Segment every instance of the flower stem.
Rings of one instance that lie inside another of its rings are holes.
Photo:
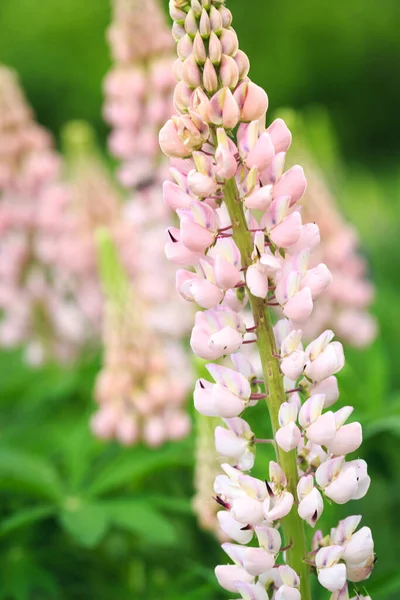
[[[257,332],[257,344],[260,354],[267,397],[266,401],[269,411],[274,435],[279,428],[278,415],[280,405],[286,401],[286,397],[278,359],[270,311],[264,300],[254,296],[247,290]],[[282,526],[285,543],[289,548],[286,553],[286,561],[299,575],[301,583],[301,594],[302,600],[311,600],[310,577],[310,568],[303,560],[307,553],[304,523],[294,507],[291,511],[282,521]],[[243,268],[251,265],[252,242],[251,235],[248,229],[241,201],[239,199],[235,180],[231,179],[226,183],[224,199],[232,222],[233,232],[233,238],[241,254]],[[277,459],[286,476],[288,483],[288,489],[296,498],[296,491],[298,480],[296,457],[296,450],[286,453],[276,447]]]

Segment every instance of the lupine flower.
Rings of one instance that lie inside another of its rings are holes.
[[[195,492],[192,502],[200,527],[208,531],[212,531],[221,541],[227,541],[230,537],[222,531],[222,527],[219,526],[218,515],[222,508],[210,495],[215,478],[220,472],[220,455],[224,453],[220,451],[217,452],[214,446],[214,430],[218,430],[220,419],[215,419],[207,418],[199,414],[196,417],[196,438],[195,461],[195,472],[194,476]],[[224,516],[228,513],[223,512]]]
[[[0,248],[0,277],[2,318],[0,324],[0,344],[4,346],[23,345],[28,363],[39,364],[45,361],[70,361],[98,335],[99,295],[93,290],[92,279],[78,276],[77,270],[94,273],[92,267],[85,260],[88,241],[82,238],[73,204],[73,192],[69,185],[61,179],[62,159],[54,149],[51,136],[34,121],[33,114],[24,97],[15,74],[5,67],[0,67],[0,145],[2,149],[0,163],[0,221],[1,225]]]
[[[341,212],[331,188],[324,175],[307,142],[307,137],[304,133],[301,118],[291,113],[288,116],[293,123],[296,131],[295,140],[292,149],[292,160],[301,160],[307,172],[307,190],[301,202],[304,218],[317,223],[321,233],[321,243],[312,258],[312,266],[316,265],[318,260],[324,262],[332,273],[332,281],[326,292],[316,303],[315,309],[305,328],[306,338],[312,338],[322,329],[329,327],[333,329],[341,340],[358,347],[368,346],[376,336],[377,326],[375,319],[368,311],[374,297],[374,289],[367,277],[368,267],[366,260],[358,251],[359,240],[355,228],[347,222]]]
[[[335,594],[346,587],[347,581],[369,576],[373,561],[369,532],[365,529],[342,543],[314,536],[311,554],[307,555],[303,522],[313,527],[323,511],[324,496],[340,504],[366,495],[370,482],[365,462],[359,459],[347,461],[344,455],[359,448],[362,437],[359,423],[346,423],[353,409],[327,410],[339,399],[336,375],[344,365],[343,347],[328,329],[304,347],[304,334],[315,304],[331,285],[331,275],[326,263],[311,259],[321,241],[317,225],[304,223],[299,204],[307,186],[302,166],[296,165],[285,171],[285,158],[291,142],[291,133],[280,118],[266,128],[265,121],[268,99],[264,91],[248,79],[249,63],[231,26],[232,17],[223,0],[169,0],[178,55],[174,71],[177,80],[175,114],[160,131],[160,145],[171,160],[171,174],[175,182],[163,185],[166,201],[180,219],[180,229],[169,228],[165,252],[171,261],[186,268],[177,274],[177,288],[182,297],[207,309],[197,313],[191,337],[191,349],[199,356],[213,361],[230,357],[235,368],[217,365],[207,367],[214,383],[207,378],[198,380],[194,395],[195,407],[203,414],[226,419],[228,430],[216,429],[216,447],[230,456],[236,464],[222,463],[223,474],[217,475],[214,485],[217,503],[224,508],[217,514],[221,529],[237,543],[223,545],[234,564],[217,566],[215,574],[222,587],[245,598],[261,600],[271,597],[280,600],[310,600],[310,563],[315,566],[320,583]],[[275,442],[277,461],[271,461],[268,481],[246,474],[254,461],[241,461],[245,453],[261,442]],[[242,424],[249,409],[266,398],[275,440],[264,440]],[[247,344],[258,350],[264,379],[259,380],[243,353]],[[224,278],[218,256],[228,249],[228,274]],[[282,312],[284,318],[273,329],[270,308]],[[282,554],[286,563],[266,570]],[[360,552],[360,543],[368,541],[368,556]],[[246,547],[256,534],[258,546]]]
[[[130,196],[123,202],[117,223],[110,230],[129,284],[129,297],[135,307],[134,317],[128,299],[116,309],[112,291],[109,295],[104,335],[105,354],[103,371],[98,380],[96,399],[101,406],[93,421],[94,431],[101,435],[96,422],[107,421],[110,408],[118,412],[117,425],[110,421],[110,430],[104,437],[116,437],[126,444],[134,443],[140,438],[150,445],[158,445],[167,439],[183,438],[188,432],[189,418],[183,411],[190,370],[181,347],[181,336],[187,332],[190,313],[185,304],[172,301],[175,284],[174,270],[166,268],[160,240],[167,228],[168,207],[162,202],[160,184],[166,171],[158,144],[158,130],[172,110],[173,73],[172,42],[158,1],[113,0],[113,21],[107,33],[114,65],[104,82],[105,96],[104,115],[112,130],[109,140],[109,150],[121,162],[117,175],[120,182]],[[193,224],[199,214],[189,204],[177,201],[180,210],[188,212],[185,218]],[[113,380],[122,375],[125,386],[120,393],[111,393]],[[179,240],[170,247],[177,262],[185,265],[185,258],[179,254]],[[137,424],[135,433],[126,425],[129,435],[125,436],[119,429],[125,421]],[[187,122],[180,130],[185,139],[197,130]],[[202,294],[194,284],[189,289],[198,298]],[[170,241],[174,239],[174,229],[170,228],[166,235]],[[207,132],[197,132],[200,141]],[[179,372],[187,374],[187,378],[175,376]],[[169,189],[169,197],[174,198],[174,189]]]
[[[140,305],[141,300],[140,295],[133,293],[132,285],[119,261],[118,253],[107,231],[103,229],[98,231],[100,262],[104,292],[106,296],[106,313],[104,319],[104,350],[103,367],[96,380],[95,398],[100,407],[91,420],[92,429],[99,438],[106,439],[115,438],[125,445],[131,445],[141,439],[150,446],[159,446],[168,439],[178,439],[186,436],[190,427],[189,417],[182,408],[186,398],[186,383],[177,374],[187,367],[183,353],[177,353],[176,348],[167,348],[161,345],[160,341],[147,325],[145,307]]]

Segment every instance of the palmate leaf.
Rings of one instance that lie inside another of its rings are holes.
[[[92,548],[99,544],[109,529],[114,526],[133,533],[145,538],[148,543],[160,545],[170,545],[176,542],[176,532],[170,521],[145,499],[128,499],[124,498],[105,501],[88,501],[70,497],[66,502],[59,516],[61,526],[82,546]]]
[[[377,420],[364,425],[364,429],[363,434],[365,440],[381,433],[391,433],[396,436],[400,437],[400,414],[395,414]]]
[[[90,548],[96,546],[103,538],[109,526],[109,515],[105,507],[98,503],[86,503],[77,498],[71,498],[67,500],[64,510],[60,513],[59,518],[61,526],[82,546]]]
[[[96,497],[107,494],[114,491],[123,486],[135,483],[144,477],[163,470],[167,468],[191,465],[193,461],[192,453],[188,451],[188,441],[178,443],[174,443],[168,446],[164,446],[159,450],[151,450],[139,447],[127,450],[111,460],[96,473],[91,482],[86,489],[86,493],[92,497]]]
[[[42,600],[51,600],[57,598],[61,598],[61,593],[56,581],[53,576],[34,561],[34,559],[21,548],[15,547],[8,552],[6,556],[0,558],[3,575],[0,580],[0,600],[32,600],[32,598],[39,598]]]
[[[12,533],[18,529],[32,524],[38,522],[51,516],[55,513],[56,509],[55,505],[44,505],[24,509],[11,515],[11,516],[0,521],[0,536],[3,536]]]
[[[102,503],[106,510],[109,520],[115,525],[131,532],[144,537],[149,544],[168,545],[174,544],[177,540],[176,532],[170,521],[145,500],[128,500],[123,498]]]
[[[0,449],[0,485],[2,489],[9,489],[27,494],[31,494],[57,501],[62,497],[63,491],[63,485],[57,472],[51,463],[44,458],[39,456],[35,456],[10,448],[10,449]]]
[[[67,435],[64,435],[60,440],[62,451],[63,466],[68,480],[68,488],[76,492],[82,484],[90,469],[90,466],[95,457],[103,451],[102,446],[94,437],[89,428],[90,413],[86,411],[81,420],[76,424],[71,425],[68,429]]]

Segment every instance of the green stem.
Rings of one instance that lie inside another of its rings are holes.
[[[280,406],[286,399],[282,376],[278,359],[273,355],[277,353],[270,311],[263,299],[255,297],[248,291],[249,298],[254,318],[257,334],[257,344],[260,354],[267,396],[267,402],[274,435],[279,427],[278,416]],[[303,560],[307,552],[304,522],[299,516],[295,506],[282,522],[285,545],[291,546],[286,554],[288,564],[300,575],[302,600],[311,600],[310,577],[310,568]],[[224,199],[232,222],[233,232],[233,238],[241,254],[243,268],[251,265],[251,255],[253,248],[251,235],[248,230],[242,204],[238,197],[238,192],[235,180],[232,179],[226,183],[224,191]],[[296,491],[298,480],[296,457],[296,450],[286,453],[276,446],[277,459],[286,476],[288,483],[288,489],[296,499]]]

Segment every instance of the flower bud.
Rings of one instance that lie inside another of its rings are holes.
[[[210,35],[211,31],[211,26],[210,19],[206,10],[203,8],[200,19],[199,28],[199,32],[202,38],[204,39],[208,39]]]
[[[274,148],[271,139],[267,133],[263,133],[258,139],[254,146],[250,150],[247,156],[246,160],[246,164],[248,168],[257,167],[258,171],[263,171],[267,167],[271,161],[274,155]]]
[[[342,471],[336,479],[326,487],[324,491],[326,496],[338,504],[343,504],[354,498],[358,488],[357,474],[355,468],[349,468],[348,470]]]
[[[191,152],[183,143],[179,135],[178,130],[177,118],[172,118],[161,128],[159,135],[159,143],[162,151],[168,156],[172,158],[186,158],[190,156]]]
[[[286,124],[282,119],[278,118],[273,121],[266,131],[269,135],[272,141],[274,147],[275,153],[286,152],[289,148],[291,144],[292,138],[291,133]]]
[[[261,548],[247,548],[244,553],[243,566],[247,572],[251,575],[255,576],[259,576],[263,573],[267,572],[273,567],[275,562],[274,557],[270,553],[265,550]]]
[[[305,363],[305,353],[302,351],[294,351],[288,356],[282,360],[280,365],[282,373],[294,381],[300,376],[303,371]]]
[[[271,527],[267,525],[258,525],[254,528],[258,539],[259,545],[271,554],[275,556],[279,553],[282,543],[281,536],[278,530]]]
[[[220,64],[222,57],[222,46],[220,40],[214,32],[211,32],[208,51],[209,58],[212,64],[216,66]]]
[[[318,489],[314,487],[309,494],[306,495],[300,502],[298,509],[299,516],[308,523],[311,527],[315,527],[316,523],[320,517],[323,511],[324,506],[323,501],[321,494]]]
[[[372,554],[369,559],[362,563],[354,566],[351,562],[347,564],[347,577],[349,581],[356,583],[368,579],[374,568],[375,558],[373,554]],[[369,597],[365,597],[365,599],[362,597],[358,600],[368,600]]]
[[[209,100],[207,96],[203,90],[199,87],[193,92],[192,92],[190,108],[194,111],[202,118],[204,122],[209,123],[209,117],[208,113],[209,109]]]
[[[177,45],[177,53],[179,58],[183,61],[189,57],[192,52],[193,48],[193,42],[189,35],[185,34],[179,41]]]
[[[195,170],[191,170],[188,175],[187,182],[189,190],[196,196],[198,196],[201,198],[205,198],[211,195],[215,194],[218,186],[216,182],[212,178],[208,176]]]
[[[244,80],[247,76],[249,72],[250,68],[250,64],[249,60],[247,56],[243,51],[239,49],[234,57],[234,58],[239,70],[239,79],[240,81]]]
[[[181,241],[190,251],[202,253],[214,242],[215,237],[213,233],[187,217],[181,218]]]
[[[215,259],[214,265],[214,269],[215,279],[217,284],[221,289],[226,290],[230,288],[234,288],[241,279],[241,274],[239,270],[233,264],[229,262],[221,256],[217,255]]]
[[[312,442],[316,444],[327,446],[334,438],[336,434],[336,425],[335,418],[332,412],[328,412],[318,417],[307,429],[306,434],[308,439]]]
[[[340,427],[332,441],[330,441],[327,445],[329,452],[335,455],[344,455],[355,451],[362,445],[362,428],[359,422],[354,422]]]
[[[290,319],[298,323],[304,322],[310,315],[312,311],[313,307],[312,297],[309,288],[304,288],[298,292],[287,302],[283,308],[284,314]]]
[[[196,17],[192,9],[190,9],[187,14],[185,19],[184,26],[186,33],[193,37],[195,36],[198,30],[197,22]]]
[[[265,211],[271,203],[272,199],[272,186],[267,185],[257,189],[245,198],[244,203],[247,208],[255,210],[260,210]]]
[[[240,120],[244,122],[256,121],[262,118],[266,112],[268,107],[268,97],[264,90],[252,82],[246,81],[239,85],[234,94],[235,99],[239,107],[240,113]]]
[[[183,37],[187,34],[186,33],[184,26],[181,25],[175,22],[174,21],[172,28],[172,33],[173,39],[177,42]]]
[[[305,371],[306,375],[316,382],[319,382],[336,373],[341,370],[344,365],[344,356],[342,344],[339,342],[331,342],[315,360],[308,361]]]
[[[215,351],[220,353],[220,356],[233,353],[239,350],[243,342],[243,335],[240,333],[229,327],[226,327],[211,336],[209,343],[209,347]]]
[[[229,88],[224,87],[215,94],[210,100],[209,113],[210,120],[214,125],[222,126],[226,129],[232,129],[237,125],[239,118],[239,108],[232,93]]]
[[[228,591],[233,592],[237,592],[236,582],[253,583],[254,577],[249,574],[244,568],[239,567],[235,565],[220,565],[215,568],[215,574],[217,579],[220,586]]]
[[[352,535],[351,539],[346,543],[344,548],[343,557],[346,563],[350,563],[356,565],[364,562],[374,553],[374,544],[370,528],[364,527]]]
[[[200,16],[202,12],[202,6],[199,0],[191,0],[191,8],[196,18],[200,17]]]
[[[311,394],[321,394],[325,396],[324,408],[328,408],[336,402],[339,396],[338,384],[335,376],[331,376],[312,386],[310,390]]]
[[[301,595],[299,590],[295,588],[285,584],[283,584],[283,585],[279,587],[274,596],[275,600],[301,600]]]
[[[232,22],[232,15],[229,9],[222,5],[219,9],[222,21],[222,24],[224,28],[228,28],[231,26]]]
[[[252,295],[256,297],[262,298],[266,298],[269,290],[268,283],[268,278],[264,272],[263,267],[258,263],[249,266],[246,272],[246,283]]]
[[[220,66],[220,75],[221,83],[223,87],[227,87],[233,89],[235,88],[239,80],[239,70],[236,63],[233,58],[223,53]]]
[[[332,592],[342,589],[346,582],[347,576],[346,567],[342,562],[333,566],[326,568],[321,569],[318,573],[318,580],[322,586]]]
[[[204,65],[207,57],[207,52],[205,47],[204,42],[199,32],[197,32],[193,42],[193,48],[192,53],[194,59],[198,65]]]
[[[234,518],[245,525],[249,524],[253,526],[259,524],[264,520],[263,507],[263,502],[248,496],[244,496],[233,499],[231,511]]]
[[[182,78],[188,87],[193,89],[201,85],[201,72],[192,53],[183,63],[182,70]]]
[[[326,265],[321,263],[314,268],[309,270],[308,270],[302,280],[301,285],[303,287],[309,287],[311,291],[313,300],[314,300],[322,294],[332,281],[332,275],[330,271]]]
[[[276,442],[285,452],[289,452],[297,447],[299,443],[301,438],[301,434],[299,428],[293,421],[277,430],[275,437]]]
[[[192,198],[187,194],[176,184],[168,180],[163,183],[163,198],[168,207],[173,210],[182,209],[189,209]]]
[[[179,81],[175,89],[173,100],[174,106],[177,112],[181,113],[181,114],[185,113],[191,104],[192,95],[192,91],[183,81]]]
[[[169,2],[169,12],[171,19],[179,23],[180,24],[184,23],[184,21],[186,17],[186,12],[185,12],[178,7],[173,2]]]
[[[243,529],[243,524],[236,521],[230,512],[222,511],[217,512],[217,516],[221,530],[232,539],[237,542],[241,544],[248,544],[251,540],[253,536],[253,528]]]
[[[219,11],[212,4],[209,14],[210,18],[211,28],[216,34],[220,34],[222,30],[222,17]]]
[[[274,188],[274,197],[283,196],[291,196],[290,206],[293,206],[303,195],[306,189],[307,183],[302,167],[295,165],[285,173],[282,176],[276,184]]]

